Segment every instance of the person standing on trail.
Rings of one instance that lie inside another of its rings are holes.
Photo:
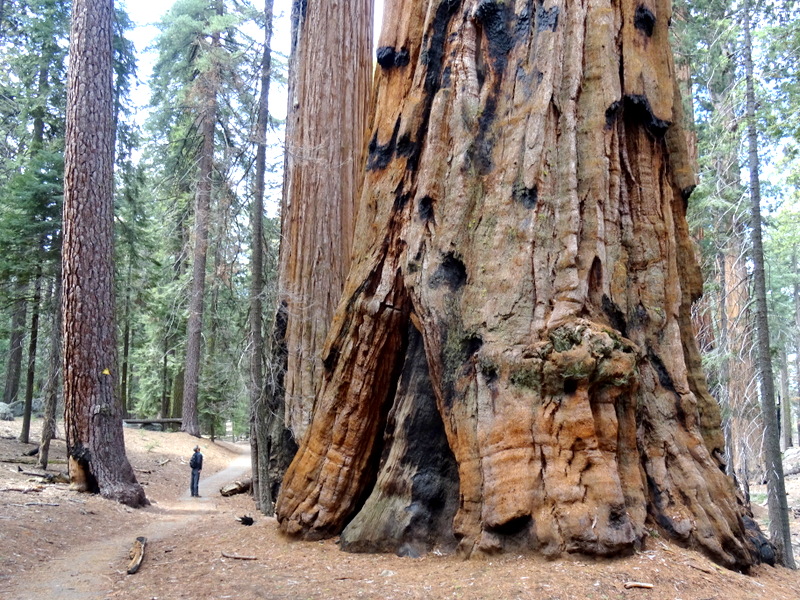
[[[190,461],[189,465],[192,471],[191,476],[191,483],[190,485],[192,497],[200,497],[198,489],[200,474],[203,462],[203,457],[199,445],[194,447],[194,453]]]

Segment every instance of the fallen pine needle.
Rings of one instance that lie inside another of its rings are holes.
[[[223,552],[221,553],[223,557],[232,559],[243,560],[257,560],[257,557],[253,556],[245,556]]]
[[[627,589],[637,588],[650,589],[654,588],[654,584],[639,582],[632,581],[624,583],[624,588]]]
[[[691,568],[695,569],[708,574],[714,574],[714,571],[705,567],[700,566],[696,564],[690,563],[684,563]]]

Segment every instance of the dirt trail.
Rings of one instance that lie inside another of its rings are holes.
[[[145,536],[148,540],[148,544],[166,540],[178,531],[186,528],[202,516],[216,511],[220,487],[239,478],[250,469],[250,453],[244,453],[232,461],[227,468],[207,478],[201,478],[199,489],[201,498],[191,498],[189,491],[173,502],[161,502],[148,510],[151,520],[145,527],[133,527],[111,537],[92,540],[59,555],[50,561],[42,563],[41,567],[16,578],[12,587],[4,591],[8,600],[93,600],[105,598],[111,591],[113,576],[127,565],[129,549],[137,536]]]
[[[800,600],[800,573],[761,566],[747,576],[719,568],[698,553],[666,543],[654,531],[645,538],[645,548],[631,556],[608,560],[568,555],[552,561],[535,555],[503,555],[468,561],[434,552],[418,559],[342,552],[334,539],[315,542],[292,541],[281,535],[274,520],[256,512],[252,498],[243,494],[222,499],[217,488],[250,469],[246,449],[227,442],[213,442],[180,433],[125,430],[126,452],[153,506],[138,511],[96,496],[74,492],[65,484],[45,485],[22,471],[34,469],[25,453],[33,446],[17,443],[20,423],[0,424],[0,600],[351,600],[523,599],[527,600]],[[199,442],[205,458],[199,499],[189,497],[189,458]],[[149,537],[144,561],[138,574],[126,575],[129,548],[136,536]],[[64,471],[67,450],[63,440],[54,440],[52,471]],[[800,507],[800,475],[787,480],[791,506]],[[624,584],[633,581],[652,583],[653,589],[627,589]],[[241,526],[235,518],[248,514],[256,520],[252,527]],[[800,518],[793,521],[800,537]]]

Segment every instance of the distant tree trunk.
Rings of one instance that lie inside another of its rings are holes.
[[[112,44],[113,0],[75,0],[73,5],[68,82],[63,232],[63,323],[65,422],[70,477],[74,489],[96,492],[135,508],[148,503],[126,456],[119,405],[114,396],[116,377],[116,337],[113,300],[113,207],[114,115],[112,88]]]
[[[129,386],[129,365],[131,334],[130,322],[131,314],[130,306],[131,304],[131,265],[129,261],[127,268],[123,316],[121,377],[120,375],[119,389],[120,405],[123,418],[129,417],[129,400],[128,396]]]
[[[781,350],[780,363],[780,383],[781,387],[780,398],[780,405],[781,443],[780,447],[782,452],[793,446],[792,439],[792,422],[790,394],[788,355],[785,348]]]
[[[719,398],[723,412],[728,415],[733,443],[728,459],[737,475],[740,485],[744,485],[748,477],[763,477],[764,471],[762,456],[763,427],[761,411],[755,383],[757,379],[754,355],[755,334],[751,308],[753,300],[750,289],[750,275],[748,271],[747,244],[744,225],[736,218],[730,225],[731,229],[719,257],[717,282],[720,289],[719,322],[719,354],[721,361],[719,373]]]
[[[182,403],[177,399],[182,399],[184,394],[184,383],[185,379],[184,374],[184,369],[180,367],[173,378],[172,385],[172,396],[173,400],[172,405],[172,411],[170,416],[173,418],[178,418],[182,417]]]
[[[760,206],[760,193],[758,139],[755,118],[755,100],[749,0],[744,1],[744,56],[746,79],[746,108],[749,170],[750,180],[751,236],[757,344],[757,359],[760,387],[762,415],[764,426],[764,455],[766,470],[770,537],[777,550],[781,563],[791,569],[795,566],[793,555],[786,494],[777,419],[769,336],[768,315]]]
[[[266,161],[266,139],[269,116],[269,92],[271,72],[271,52],[273,0],[266,0],[264,8],[265,25],[264,30],[264,43],[261,66],[260,92],[255,137],[257,146],[253,198],[251,209],[252,239],[251,252],[251,278],[249,327],[251,343],[250,368],[250,430],[252,473],[252,487],[257,509],[268,514],[272,514],[272,506],[264,506],[265,498],[262,494],[260,473],[263,467],[259,467],[259,461],[263,462],[267,455],[259,453],[259,424],[266,424],[267,416],[265,401],[264,372],[265,347],[263,333],[264,257],[264,204]]]
[[[13,304],[9,341],[9,350],[3,399],[3,403],[10,404],[15,403],[18,397],[22,363],[25,329],[27,318],[27,287],[18,281],[15,287],[17,296]]]
[[[27,366],[25,395],[23,411],[23,419],[21,431],[19,438],[20,443],[28,443],[30,436],[30,429],[36,369],[36,355],[37,351],[40,314],[41,292],[41,269],[39,266],[34,284],[34,294],[32,300],[32,313],[29,338],[28,353],[28,362]]]
[[[160,413],[163,418],[167,418],[171,416],[170,406],[169,379],[169,364],[168,362],[170,351],[167,345],[167,340],[165,339],[165,346],[162,361],[161,386],[161,390]]]
[[[795,387],[797,394],[797,401],[796,408],[798,415],[798,440],[800,445],[800,270],[798,267],[797,247],[795,246],[792,253],[792,262],[795,282],[793,288],[793,292],[795,312],[795,326],[797,334],[795,338]]]
[[[201,89],[205,95],[201,109],[200,122],[202,145],[199,161],[195,208],[193,264],[187,332],[187,342],[181,430],[195,436],[201,436],[198,418],[198,401],[200,373],[206,267],[208,244],[209,215],[211,198],[217,107],[217,92],[219,84],[219,74],[217,68],[213,67],[203,76],[207,79]],[[214,31],[211,42],[212,47],[218,47],[220,42],[219,31]],[[217,0],[216,4],[218,14],[222,15],[222,4]]]
[[[354,0],[346,3],[327,0],[308,3],[294,2],[303,7],[297,16],[296,45],[293,49],[293,72],[296,78],[290,91],[286,138],[286,166],[282,218],[282,239],[279,275],[279,303],[287,303],[286,345],[289,350],[285,380],[286,422],[297,440],[301,438],[307,427],[322,368],[320,353],[349,268],[353,233],[355,205],[362,175],[365,134],[369,114],[372,73],[372,0]]]
[[[720,384],[718,390],[718,401],[722,407],[731,407],[731,402],[728,382],[730,381],[729,332],[727,313],[727,279],[726,257],[724,252],[719,252],[717,257],[719,284],[719,334],[718,339],[720,359],[719,370],[719,376]],[[724,427],[725,439],[726,472],[731,476],[735,475],[735,446],[733,430],[735,425],[732,415],[728,414],[726,427]]]
[[[56,432],[56,417],[58,398],[59,379],[61,371],[61,327],[62,323],[60,307],[62,295],[61,288],[61,279],[60,275],[56,277],[53,295],[53,320],[50,338],[47,379],[43,389],[44,408],[42,429],[41,433],[37,466],[42,469],[47,469],[49,457],[49,450],[50,444]]]
[[[722,469],[723,440],[718,406],[707,390],[690,321],[690,309],[702,286],[684,214],[693,185],[667,33],[671,3],[600,2],[557,6],[465,0],[397,0],[388,4],[378,57],[377,106],[354,239],[354,260],[322,354],[323,376],[310,427],[283,483],[276,510],[281,531],[308,539],[340,534],[344,547],[417,551],[456,543],[467,556],[527,548],[553,556],[566,551],[602,555],[625,554],[642,545],[649,527],[730,567],[743,569],[758,560],[747,538],[734,486]],[[436,410],[412,389],[424,390],[429,381]],[[425,359],[416,354],[415,333],[421,336]],[[446,465],[451,452],[455,474]]]

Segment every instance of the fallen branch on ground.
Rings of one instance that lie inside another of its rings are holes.
[[[127,571],[128,574],[135,574],[139,569],[143,561],[147,538],[141,536],[136,538],[132,547],[129,552],[129,555],[131,559]]]
[[[232,559],[243,560],[257,560],[257,557],[253,556],[245,556],[228,553],[224,552],[221,553],[223,557]]]
[[[44,488],[39,487],[35,488],[8,488],[0,489],[0,492],[15,492],[26,493],[41,492]]]
[[[24,506],[51,506],[56,507],[60,505],[57,503],[35,502],[29,502],[24,504]]]
[[[168,458],[164,460],[157,463],[159,467],[166,465],[172,459]]]
[[[38,477],[44,479],[46,483],[69,483],[69,478],[66,474],[58,472],[59,473],[40,473],[31,471],[27,471],[21,470],[20,472],[25,475],[30,476]]]
[[[634,581],[624,582],[624,588],[627,589],[637,588],[648,589],[653,589],[654,585],[649,583],[637,582]]]
[[[21,474],[29,476],[34,476],[43,478],[47,477],[48,473],[43,473],[31,471],[27,471],[23,470],[18,472],[22,473]]]

